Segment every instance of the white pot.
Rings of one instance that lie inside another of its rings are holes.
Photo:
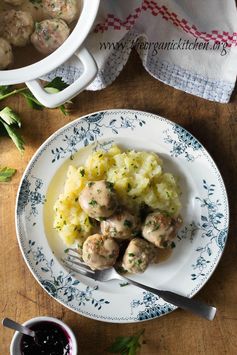
[[[36,323],[44,321],[48,321],[60,325],[66,332],[68,334],[71,341],[71,355],[77,355],[78,353],[77,341],[74,334],[70,328],[62,321],[56,318],[52,317],[42,316],[44,317],[36,317],[29,320],[22,324],[25,326],[29,326],[29,327]],[[10,347],[10,355],[21,355],[20,347],[22,336],[22,334],[16,331],[12,339]]]
[[[92,27],[98,11],[100,0],[82,0],[82,10],[78,22],[70,35],[64,43],[55,51],[44,59],[33,64],[22,68],[10,70],[0,70],[0,85],[8,85],[17,84],[25,82],[28,87],[33,94],[44,106],[52,108],[56,107],[71,99],[88,86],[92,82],[96,75],[98,70],[95,60],[83,44]],[[83,65],[83,73],[74,83],[62,91],[54,94],[50,94],[45,91],[39,81],[38,78],[50,72],[68,60],[73,55],[77,56]]]

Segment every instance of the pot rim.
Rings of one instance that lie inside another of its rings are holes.
[[[100,0],[83,0],[82,9],[78,21],[75,27],[70,35],[62,45],[52,53],[38,62],[32,64],[21,68],[9,70],[0,70],[0,84],[5,85],[16,84],[36,79],[50,72],[55,69],[70,58],[75,52],[82,44],[90,31],[96,17],[99,8]]]
[[[57,318],[48,316],[39,316],[30,319],[21,324],[25,326],[29,326],[39,322],[46,321],[52,322],[60,325],[69,335],[72,345],[72,355],[77,355],[78,350],[77,341],[74,333],[70,327],[63,321]],[[20,345],[21,337],[22,339],[22,334],[18,332],[15,332],[12,339],[10,346],[10,354],[13,355],[20,355],[15,351],[20,351],[20,349],[16,348]]]

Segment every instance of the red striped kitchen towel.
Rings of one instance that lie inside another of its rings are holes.
[[[98,76],[87,89],[92,90],[98,90],[104,88],[115,80],[127,61],[132,48],[136,49],[139,54],[144,67],[152,76],[165,83],[183,91],[211,100],[224,103],[229,101],[235,85],[237,70],[237,13],[235,0],[201,0],[197,1],[183,0],[102,0],[93,31],[87,39],[85,44],[95,58],[99,68]],[[70,61],[50,74],[50,78],[60,75],[69,83],[73,82],[81,73],[81,68],[74,60]]]

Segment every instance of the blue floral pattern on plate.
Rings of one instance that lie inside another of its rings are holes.
[[[43,204],[46,200],[45,195],[41,194],[41,189],[43,185],[43,183],[42,179],[31,176],[31,183],[27,177],[24,178],[22,182],[21,189],[19,193],[18,200],[18,213],[20,214],[24,212],[25,208],[28,204],[30,207],[30,212],[28,218],[30,220],[32,216],[36,216],[38,214],[37,207],[38,205]]]
[[[39,265],[43,273],[43,277],[39,281],[49,294],[56,298],[61,296],[66,297],[68,303],[74,300],[78,303],[78,307],[83,306],[88,302],[89,302],[95,307],[99,310],[101,310],[102,306],[111,303],[104,299],[96,299],[94,296],[94,291],[98,290],[98,286],[90,287],[88,286],[82,290],[78,288],[80,281],[74,278],[72,273],[65,273],[61,270],[58,274],[55,274],[54,265],[54,259],[48,260],[46,258],[42,247],[36,246],[35,241],[29,240],[29,248],[26,254],[32,254],[35,265]]]
[[[227,238],[229,216],[227,195],[221,176],[215,164],[204,148],[191,134],[181,127],[159,116],[143,112],[128,110],[110,110],[89,115],[72,122],[58,131],[43,144],[36,153],[25,172],[18,192],[16,222],[18,240],[25,259],[29,267],[36,278],[48,293],[67,307],[85,316],[109,322],[135,322],[149,319],[169,313],[176,308],[153,295],[130,285],[121,288],[118,282],[91,284],[83,280],[68,272],[59,261],[61,255],[56,255],[49,245],[45,232],[43,214],[48,187],[57,170],[80,149],[86,147],[92,150],[99,146],[104,147],[114,141],[130,149],[149,150],[164,154],[172,157],[173,168],[177,167],[177,175],[180,171],[185,178],[188,193],[184,197],[184,205],[187,206],[183,216],[184,224],[179,234],[179,240],[172,256],[167,262],[147,270],[145,274],[139,276],[141,281],[154,287],[160,287],[159,280],[163,278],[162,287],[191,296],[195,294],[206,282],[219,262]],[[185,258],[177,257],[184,254]]]
[[[178,238],[179,240],[186,239],[189,237],[191,241],[193,241],[193,237],[199,230],[201,238],[205,238],[206,242],[199,246],[195,249],[198,254],[198,256],[194,264],[192,264],[192,268],[196,272],[191,274],[191,279],[194,280],[201,276],[205,276],[205,270],[210,262],[210,258],[212,255],[212,244],[214,241],[221,250],[223,251],[227,236],[227,228],[220,228],[221,222],[224,217],[223,213],[219,211],[222,205],[219,199],[213,201],[213,196],[215,189],[215,184],[209,184],[203,179],[203,187],[206,191],[206,197],[202,198],[196,196],[196,199],[200,204],[204,211],[200,218],[202,220],[197,223],[193,222],[184,228],[179,234]]]
[[[109,129],[112,134],[118,135],[120,129],[129,129],[133,131],[137,126],[141,127],[146,123],[143,119],[139,119],[136,114],[132,117],[121,116],[115,119],[111,119],[108,123],[104,123],[103,120],[105,113],[101,111],[101,113],[94,114],[88,117],[84,125],[80,125],[80,127],[74,127],[72,135],[64,135],[63,139],[64,145],[51,150],[53,156],[52,163],[56,162],[55,161],[65,157],[69,153],[72,160],[73,154],[78,151],[78,144],[82,143],[85,146],[89,145],[89,144],[94,142],[103,137],[103,129]]]
[[[164,132],[166,135],[164,141],[172,146],[171,150],[170,151],[170,155],[174,157],[183,156],[189,161],[193,161],[199,156],[198,152],[202,147],[198,140],[193,137],[190,133],[180,126],[178,125],[173,125],[173,127],[169,129]],[[171,130],[173,131],[170,135],[169,131]]]
[[[160,298],[155,295],[149,292],[144,291],[142,299],[134,299],[131,303],[131,313],[133,313],[135,309],[139,310],[137,314],[137,320],[141,321],[150,319],[158,317],[162,315],[170,312],[176,308],[170,304],[166,303],[162,305],[162,304],[159,303]]]

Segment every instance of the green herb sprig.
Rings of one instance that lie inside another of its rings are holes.
[[[123,355],[136,355],[141,346],[140,342],[140,338],[144,333],[144,329],[138,333],[132,336],[121,336],[116,338],[114,343],[107,349],[108,352]]]
[[[16,129],[21,127],[21,119],[19,115],[9,107],[7,106],[0,110],[0,135],[8,135],[16,146],[18,150],[22,153],[24,152],[24,141],[22,137]],[[19,94],[23,96],[30,107],[37,110],[43,110],[44,106],[37,100],[27,87],[20,88],[18,89],[13,86],[7,85],[0,86],[0,102],[7,98],[11,96]],[[43,87],[49,93],[56,93],[64,89],[68,86],[61,78],[57,77]],[[11,178],[11,171],[13,175],[15,173],[15,169],[5,168],[0,171],[0,181],[9,181]],[[63,112],[64,116],[68,114],[65,104],[58,107]]]
[[[6,133],[7,133],[20,152],[23,153],[24,149],[24,141],[20,134],[15,130],[15,127],[21,127],[21,120],[18,114],[13,111],[10,107],[6,107],[0,111],[0,122],[4,128]]]
[[[34,96],[29,90],[27,87],[25,87],[18,89],[14,88],[14,86],[4,85],[6,86],[0,86],[0,102],[8,97],[18,94],[19,94],[25,98],[29,106],[34,109],[38,110],[42,110],[45,108]],[[63,90],[64,89],[69,86],[59,77],[56,77],[50,82],[45,85],[44,88],[48,93],[56,93]],[[62,112],[66,116],[68,113],[65,105],[63,105],[59,106],[59,108]]]
[[[11,180],[12,176],[16,173],[16,169],[11,168],[7,167],[3,167],[5,168],[0,168],[0,182],[7,182]]]

